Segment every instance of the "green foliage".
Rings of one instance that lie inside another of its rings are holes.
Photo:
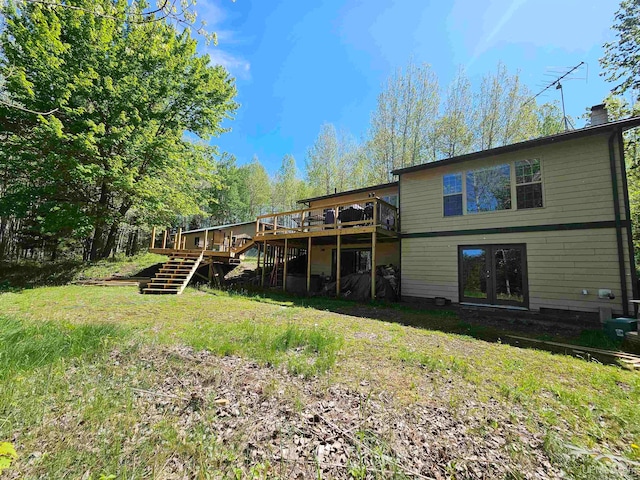
[[[17,453],[12,443],[7,442],[0,442],[0,475],[2,472],[10,467],[14,460],[18,458]]]
[[[42,262],[26,260],[7,262],[0,262],[0,292],[45,286],[64,285],[75,280],[90,279],[105,279],[116,275],[121,276],[131,276],[146,268],[166,261],[166,256],[152,254],[148,253],[129,257],[120,254],[116,256],[94,262],[85,263],[79,260],[63,260],[51,262]]]
[[[50,116],[36,116],[23,111],[0,106],[0,115],[7,119],[8,134],[4,140],[0,160],[7,173],[6,193],[0,202],[0,215],[27,219],[34,231],[45,238],[92,237],[91,258],[108,255],[113,247],[120,222],[132,215],[135,223],[168,223],[177,213],[192,214],[200,212],[206,190],[200,187],[215,185],[213,148],[192,143],[185,135],[186,131],[206,140],[225,131],[220,124],[238,107],[233,101],[235,86],[223,67],[210,65],[208,56],[199,56],[187,30],[180,32],[174,26],[160,20],[139,23],[127,21],[129,9],[144,9],[145,3],[133,3],[130,8],[126,0],[73,0],[70,5],[77,8],[56,8],[30,1],[17,10],[11,1],[2,10],[6,23],[0,39],[0,74],[8,78],[7,90],[15,100],[35,111],[57,110]],[[115,12],[109,17],[91,15],[84,12],[99,6]]]
[[[604,70],[603,74],[608,81],[619,82],[612,91],[617,94],[623,94],[628,91],[634,90],[637,97],[640,86],[640,0],[623,0],[615,17],[615,22],[612,27],[616,34],[617,39],[604,45],[605,52],[600,62]]]
[[[225,355],[242,354],[271,365],[285,364],[290,372],[308,377],[326,372],[335,364],[336,355],[342,344],[342,338],[325,328],[306,328],[289,324],[284,329],[280,326],[248,321],[237,323],[213,323],[196,319],[191,326],[186,328],[181,335],[186,342],[197,349],[207,349],[218,354]]]
[[[21,372],[32,370],[52,363],[61,358],[78,356],[99,351],[107,345],[108,341],[122,335],[121,328],[108,324],[96,324],[76,325],[45,322],[31,324],[7,317],[0,316],[0,381]]]

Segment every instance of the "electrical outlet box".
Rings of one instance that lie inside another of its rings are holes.
[[[598,292],[598,297],[602,299],[608,299],[612,298],[612,291],[609,289],[599,289]]]

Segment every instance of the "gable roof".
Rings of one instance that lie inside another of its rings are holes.
[[[326,195],[303,199],[297,201],[298,204],[311,202],[315,201],[343,196],[351,194],[363,193],[369,191],[396,186],[400,182],[396,181],[394,182],[387,183],[366,187],[344,191]]]
[[[243,222],[231,224],[222,225],[203,228],[185,231],[182,232],[182,235],[186,234],[202,232],[206,231],[219,230],[239,226],[250,224],[255,224],[255,221],[251,221],[247,222]]]
[[[564,132],[552,135],[516,143],[453,157],[445,159],[404,168],[392,170],[392,174],[397,175],[455,164],[474,159],[485,158],[492,155],[497,155],[529,148],[547,145],[594,135],[621,130],[623,131],[640,125],[640,117],[632,117],[627,119],[609,122],[602,124]]]

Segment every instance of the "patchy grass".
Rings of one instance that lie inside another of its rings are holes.
[[[471,337],[454,314],[444,311],[423,311],[383,305],[364,306],[339,300],[249,296],[191,289],[180,296],[146,296],[129,287],[112,288],[69,286],[32,289],[1,294],[0,357],[10,359],[14,369],[0,379],[0,438],[17,444],[25,478],[75,476],[78,465],[93,465],[91,473],[133,478],[153,475],[162,479],[162,467],[176,455],[200,460],[205,466],[239,452],[222,450],[207,454],[200,445],[212,435],[205,430],[189,430],[186,438],[177,430],[172,416],[145,427],[134,396],[117,385],[132,385],[152,391],[163,376],[137,364],[126,369],[114,364],[107,351],[115,340],[133,352],[145,345],[188,346],[222,356],[237,355],[308,379],[315,378],[324,386],[343,385],[367,395],[389,395],[400,408],[426,403],[443,409],[462,422],[474,418],[474,429],[468,433],[483,438],[505,424],[544,437],[544,448],[555,467],[563,469],[576,478],[624,478],[624,469],[607,469],[640,459],[640,416],[636,415],[640,394],[640,374],[543,351],[522,349]],[[64,417],[66,438],[75,435],[94,447],[75,452],[56,442],[60,434],[45,425]],[[513,441],[509,450],[514,465],[530,463],[530,447]],[[126,430],[152,428],[134,445],[127,444]],[[360,443],[380,450],[380,459],[388,458],[384,444],[376,444],[365,436]],[[40,438],[48,438],[46,449],[39,445],[39,439],[26,433],[37,424]],[[352,464],[353,476],[361,476],[363,465]],[[69,412],[65,402],[70,402],[75,413],[69,418],[58,412]],[[289,400],[303,408],[305,402],[292,396]],[[37,455],[45,450],[51,460],[45,462]],[[444,333],[436,329],[457,329],[460,333]],[[609,455],[606,460],[596,460],[597,454]]]
[[[0,292],[5,291],[46,286],[58,286],[65,285],[75,280],[90,279],[100,279],[115,276],[130,276],[150,266],[166,261],[166,256],[146,253],[131,257],[121,255],[111,258],[89,263],[76,260],[64,260],[53,262],[40,262],[25,260],[14,262],[0,262]]]
[[[0,316],[0,380],[5,380],[20,372],[29,371],[53,363],[60,358],[75,357],[102,350],[116,338],[122,335],[121,329],[117,325],[107,324],[80,324],[75,325],[60,323],[42,322],[27,324],[15,319]]]

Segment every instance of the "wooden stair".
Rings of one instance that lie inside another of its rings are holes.
[[[255,244],[254,240],[250,240],[242,245],[242,246],[234,248],[231,249],[231,252],[235,255],[240,255],[242,254],[254,246]]]
[[[147,285],[143,290],[143,294],[181,294],[184,290],[198,268],[203,259],[204,252],[199,254],[195,253],[186,253],[172,256],[160,269],[153,279]]]

